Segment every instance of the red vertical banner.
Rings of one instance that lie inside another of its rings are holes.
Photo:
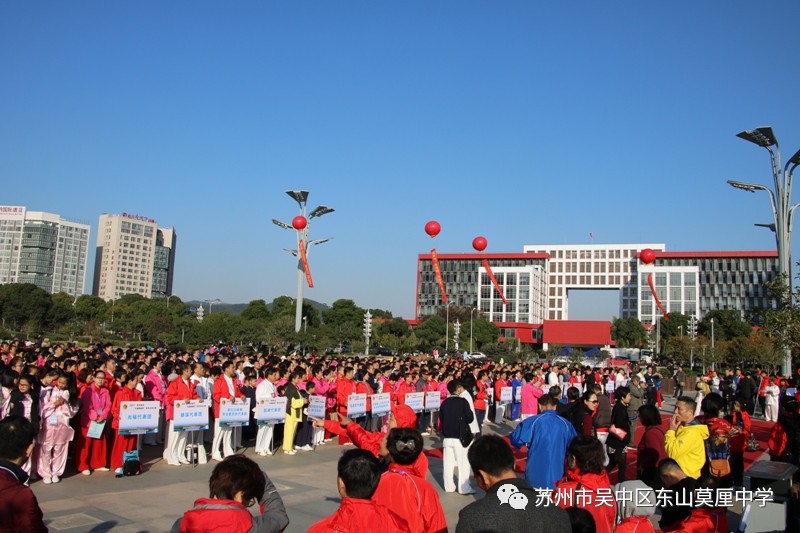
[[[664,320],[668,320],[668,316],[664,308],[657,295],[653,279],[653,275],[651,272],[648,276],[648,283],[650,287],[653,297],[657,306],[662,313]]]
[[[301,260],[306,277],[309,289],[314,287],[312,277],[310,273],[309,265],[307,259],[306,248],[306,244],[304,240],[300,239],[298,242],[298,248],[300,255]]]
[[[496,278],[493,273],[491,269],[487,259],[483,258],[483,265],[490,279],[501,298],[505,306],[507,301],[502,290],[498,283]]]
[[[436,250],[435,248],[431,250],[432,264],[436,279],[441,291],[442,298],[442,302],[445,303],[447,302],[447,297],[443,280],[437,256]]]

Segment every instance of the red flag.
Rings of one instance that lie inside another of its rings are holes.
[[[298,247],[304,271],[306,276],[307,282],[309,289],[314,287],[312,278],[310,272],[308,261],[307,262],[306,246],[305,242],[301,238],[298,242]]]
[[[501,298],[505,306],[507,301],[491,269],[487,259],[483,258],[483,265],[490,279]]]
[[[437,255],[435,248],[431,250],[432,262],[433,269],[436,277],[437,282],[440,288],[442,297],[442,302],[445,303],[447,302],[447,297],[443,280],[441,273]]]

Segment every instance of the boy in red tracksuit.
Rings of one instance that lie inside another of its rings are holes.
[[[386,471],[382,474],[376,491],[373,496],[373,500],[391,509],[406,520],[413,531],[423,533],[447,533],[446,519],[436,490],[425,478],[415,475],[411,467],[423,450],[423,437],[416,428],[396,428],[389,431],[381,449],[381,456],[391,461]]]
[[[385,436],[385,432],[367,432],[357,424],[351,422],[348,418],[344,417],[340,421],[324,420],[324,428],[334,434],[348,436],[357,447],[372,452],[376,457],[380,457],[381,443]],[[387,423],[387,432],[395,428],[414,428],[417,424],[417,417],[413,410],[405,405],[397,405],[392,411]],[[410,467],[413,474],[425,479],[428,472],[428,461],[426,455],[421,453]],[[314,425],[319,425],[320,421],[316,421]]]
[[[403,533],[412,531],[407,521],[388,508],[372,500],[380,480],[382,468],[377,458],[365,450],[355,449],[344,452],[339,460],[337,482],[339,493],[342,497],[339,509],[332,515],[314,524],[308,529],[308,533],[362,533],[376,531],[384,533]]]

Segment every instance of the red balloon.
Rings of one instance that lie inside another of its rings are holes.
[[[441,229],[441,225],[435,220],[430,220],[432,221],[427,222],[425,226],[425,232],[432,238],[436,237],[440,233]]]
[[[639,259],[646,264],[650,264],[654,262],[656,258],[654,250],[648,248],[641,251],[639,255]]]
[[[475,237],[472,242],[472,245],[474,249],[480,252],[485,250],[488,244],[488,242],[486,238],[482,236]]]
[[[297,215],[299,216],[294,217],[292,221],[292,225],[296,230],[300,231],[306,228],[308,223],[306,217],[301,215]]]

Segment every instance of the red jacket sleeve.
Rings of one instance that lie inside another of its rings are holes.
[[[347,434],[346,428],[340,425],[338,421],[334,420],[324,420],[324,429],[329,432],[336,435],[342,436],[346,436]]]
[[[350,423],[346,428],[347,435],[357,447],[371,452],[377,457],[380,452],[380,444],[384,434],[381,432],[369,432],[365,430],[359,425],[355,423]]]

